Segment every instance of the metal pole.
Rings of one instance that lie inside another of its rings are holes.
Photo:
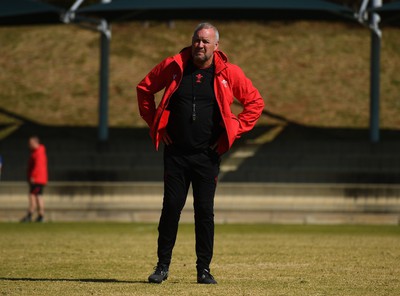
[[[109,25],[106,20],[101,20],[99,27],[99,30],[101,34],[100,41],[100,67],[99,98],[99,116],[98,135],[98,139],[100,143],[107,143],[109,135],[108,130],[108,108],[109,86],[109,57],[111,33]],[[107,3],[111,2],[111,0],[102,0],[101,3]]]
[[[379,117],[380,109],[380,57],[381,37],[381,33],[379,29],[379,21],[380,19],[378,14],[372,12],[371,19],[371,47],[370,90],[370,141],[373,143],[378,143],[380,139]],[[373,8],[382,6],[382,0],[372,0],[371,4]]]
[[[98,138],[100,142],[108,142],[108,106],[109,88],[108,90],[109,82],[109,58],[110,40],[111,36],[108,32],[108,25],[104,20],[103,26],[105,30],[100,31],[101,35],[100,39],[100,67],[99,100],[99,119],[98,134]]]

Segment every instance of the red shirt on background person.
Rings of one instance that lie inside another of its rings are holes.
[[[29,147],[31,151],[30,158],[28,164],[27,176],[30,187],[29,196],[29,206],[27,214],[22,218],[21,222],[31,222],[33,213],[37,210],[38,215],[35,221],[38,222],[43,222],[44,218],[44,207],[43,190],[48,181],[47,157],[46,153],[46,149],[37,136],[33,136],[29,138]]]
[[[46,185],[48,181],[47,161],[46,150],[45,146],[38,141],[37,137],[32,137],[29,141],[29,145],[31,152],[29,161],[28,166],[28,180],[30,184]]]

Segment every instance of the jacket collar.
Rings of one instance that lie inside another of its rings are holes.
[[[226,64],[228,61],[226,54],[221,51],[218,50],[214,52],[215,73],[219,73],[227,67]],[[173,57],[174,59],[181,68],[182,72],[184,68],[185,68],[188,61],[191,57],[191,48],[190,46],[182,49],[179,54],[178,54]]]

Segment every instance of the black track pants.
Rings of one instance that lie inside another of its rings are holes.
[[[190,184],[192,182],[194,204],[197,265],[197,270],[208,269],[213,255],[214,231],[214,199],[220,163],[220,158],[215,152],[211,150],[189,155],[176,154],[171,147],[166,147],[164,151],[164,194],[163,207],[158,229],[159,233],[158,244],[158,256],[159,264],[169,265],[171,261],[172,251],[175,244],[180,216],[186,200]]]

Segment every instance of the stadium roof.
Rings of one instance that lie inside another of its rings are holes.
[[[151,0],[143,1],[121,0],[113,0],[112,2],[92,5],[79,9],[77,13],[94,15],[112,21],[137,20],[149,20],[153,19],[162,20],[191,19],[250,19],[254,20],[259,19],[265,20],[284,19],[334,19],[346,17],[354,19],[354,12],[347,7],[330,2],[321,0],[282,0],[278,1],[274,0],[232,0],[228,1],[218,0],[189,1],[185,0]]]
[[[61,23],[60,19],[60,15],[63,11],[63,9],[49,4],[38,1],[28,0],[0,0],[0,25],[20,25],[43,24],[50,24]]]

